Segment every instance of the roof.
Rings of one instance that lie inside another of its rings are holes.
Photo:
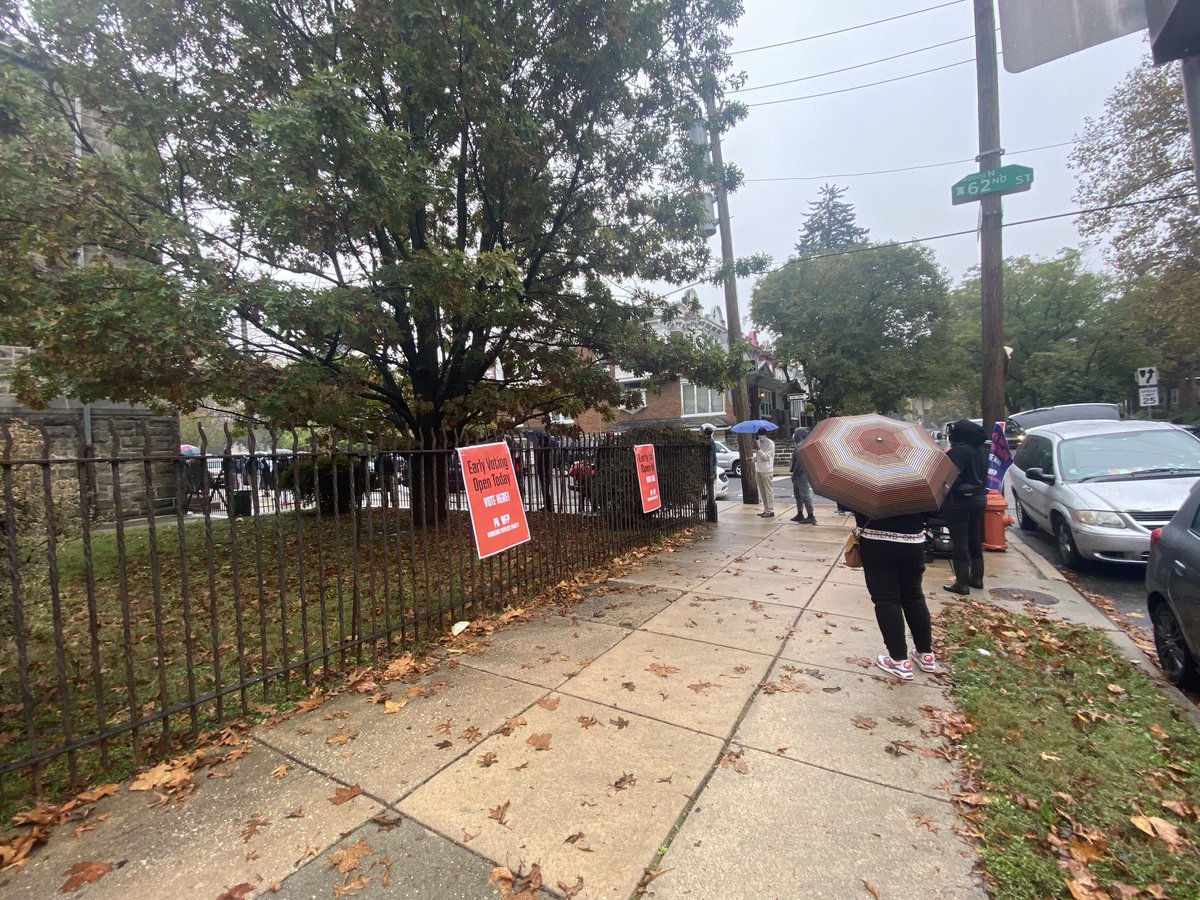
[[[1183,431],[1177,426],[1167,422],[1134,420],[1117,421],[1098,419],[1096,420],[1077,420],[1042,426],[1029,430],[1026,435],[1053,435],[1063,439],[1108,434],[1133,433],[1147,431]]]

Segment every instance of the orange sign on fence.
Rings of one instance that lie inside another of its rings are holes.
[[[502,442],[458,448],[458,452],[477,550],[481,560],[531,540],[531,535],[509,446]]]
[[[634,450],[643,512],[648,513],[658,510],[662,506],[659,488],[654,446],[650,444],[635,445]]]

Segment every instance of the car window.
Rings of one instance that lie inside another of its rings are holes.
[[[1192,522],[1190,528],[1194,533],[1200,534],[1200,506],[1198,506]]]
[[[718,453],[727,453],[732,452],[728,446],[721,441],[714,440],[713,443]]]
[[[1049,474],[1054,472],[1052,449],[1048,439],[1040,436],[1026,437],[1019,448],[1013,464],[1024,472],[1030,468],[1039,467]]]
[[[1078,480],[1103,476],[1131,475],[1150,470],[1175,469],[1200,471],[1200,442],[1177,430],[1152,430],[1093,435],[1065,440],[1059,445],[1059,455],[1062,465],[1062,475],[1068,480]]]
[[[1035,464],[1031,461],[1036,450],[1036,438],[1029,438],[1022,443],[1015,454],[1013,460],[1013,465],[1023,472]]]

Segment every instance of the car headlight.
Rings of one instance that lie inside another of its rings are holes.
[[[1075,512],[1075,518],[1084,525],[1101,527],[1126,528],[1125,523],[1117,513],[1109,511],[1081,510]]]

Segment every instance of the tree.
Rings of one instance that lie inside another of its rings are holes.
[[[18,382],[25,399],[110,397],[191,406],[199,397],[234,399],[275,422],[382,420],[408,432],[443,436],[472,425],[616,402],[619,392],[604,364],[718,385],[729,382],[734,364],[720,348],[685,335],[659,339],[648,325],[662,303],[615,299],[607,279],[693,280],[708,267],[703,183],[719,176],[686,137],[685,125],[702,119],[703,94],[720,97],[728,41],[722,32],[741,14],[739,0],[368,0],[351,4],[293,0],[178,3],[0,0],[0,28],[15,49],[0,67],[0,191],[1,339],[35,347]],[[740,107],[725,104],[720,128],[736,122]]]
[[[752,296],[752,318],[778,335],[777,358],[800,364],[808,381],[813,403],[821,415],[887,412],[899,409],[906,397],[939,394],[948,386],[949,374],[940,363],[949,341],[949,308],[946,277],[926,247],[883,244],[855,252],[815,258],[797,257],[758,283]]]
[[[1087,123],[1071,162],[1078,173],[1076,198],[1087,207],[1109,207],[1080,218],[1081,232],[1095,239],[1108,239],[1105,254],[1118,273],[1124,293],[1122,333],[1146,348],[1137,365],[1160,364],[1162,381],[1179,385],[1182,406],[1194,410],[1198,400],[1195,388],[1200,366],[1196,335],[1200,333],[1200,200],[1196,196],[1186,110],[1177,65],[1157,66],[1146,58],[1108,98],[1104,115]],[[1171,195],[1170,201],[1145,202]]]
[[[800,231],[800,237],[795,249],[800,256],[809,256],[825,252],[844,250],[866,241],[869,231],[858,226],[853,205],[841,199],[847,189],[826,183],[820,189],[820,199],[809,202],[809,212]]]
[[[1015,411],[1055,404],[1096,401],[1120,401],[1125,395],[1133,372],[1144,350],[1125,328],[1125,308],[1114,292],[1111,278],[1084,269],[1081,251],[1065,248],[1052,258],[1017,257],[1005,260],[1004,283],[1005,342],[1012,348],[1006,378],[1006,407]],[[956,310],[955,344],[965,356],[965,371],[978,373],[980,364],[980,276],[975,268],[951,297]],[[978,377],[976,373],[971,392],[978,397]]]

